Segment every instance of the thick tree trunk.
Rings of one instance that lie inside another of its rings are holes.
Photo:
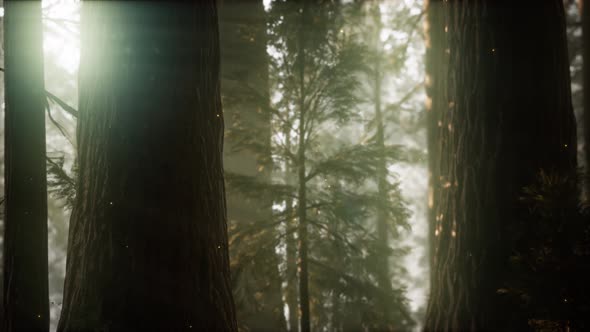
[[[430,85],[429,94],[432,99],[429,121],[431,162],[434,225],[433,236],[432,284],[425,329],[429,331],[522,331],[528,328],[527,320],[532,313],[520,308],[521,303],[503,292],[512,273],[509,258],[517,247],[514,235],[531,227],[528,208],[519,200],[523,195],[523,187],[534,183],[540,170],[564,177],[574,177],[576,169],[576,146],[575,123],[570,97],[570,86],[563,0],[542,1],[532,5],[516,4],[512,1],[480,0],[476,1],[431,1],[429,11],[430,28],[428,62]]]
[[[226,128],[231,131],[233,127],[246,126],[257,133],[265,151],[232,151],[232,137],[226,137],[224,159],[225,169],[238,174],[257,177],[261,182],[269,182],[272,159],[270,153],[271,136],[269,104],[268,62],[266,28],[266,13],[261,0],[222,0],[220,7],[220,21],[222,84]],[[279,258],[273,248],[266,245],[276,243],[278,235],[275,229],[272,227],[263,231],[259,239],[263,250],[269,250],[267,254],[257,256],[251,263],[251,269],[242,273],[242,278],[254,286],[255,291],[249,294],[251,302],[257,302],[256,306],[236,304],[238,322],[251,331],[286,331],[281,290],[281,279],[279,273]],[[246,227],[269,222],[272,218],[271,202],[253,199],[228,188],[228,222],[234,227]],[[232,247],[230,252],[238,254],[239,248]]]
[[[78,130],[77,134],[79,174],[76,202],[71,218],[64,300],[58,331],[237,331],[230,284],[222,158],[223,120],[220,98],[218,30],[215,0],[190,2],[84,2],[82,8],[82,33]]]
[[[4,314],[3,331],[49,331],[47,221],[46,151],[45,136],[45,104],[43,62],[41,17],[41,1],[14,1],[4,0],[5,96],[5,167],[4,269]]]
[[[434,284],[434,263],[435,251],[436,211],[433,198],[440,195],[439,163],[440,153],[440,145],[438,141],[442,125],[437,125],[441,120],[442,111],[448,107],[447,97],[447,78],[448,58],[444,54],[447,46],[446,35],[448,29],[445,24],[445,18],[442,8],[442,3],[438,0],[428,0],[426,4],[427,19],[425,25],[426,50],[425,63],[426,75],[425,84],[427,96],[426,105],[428,162],[429,172],[428,199],[428,223],[429,227],[428,236],[429,265],[430,273],[430,284]]]
[[[583,49],[583,107],[584,111],[583,115],[584,121],[584,142],[585,162],[586,172],[589,178],[586,184],[586,198],[590,201],[590,122],[590,3],[586,3],[587,2],[581,1],[582,13],[582,25],[583,31],[582,35]]]

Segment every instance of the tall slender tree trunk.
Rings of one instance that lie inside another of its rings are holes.
[[[375,7],[374,19],[377,26],[374,46],[376,51],[376,56],[373,71],[374,97],[373,95],[376,129],[376,145],[380,149],[379,164],[377,170],[377,180],[379,200],[379,205],[377,211],[377,233],[379,244],[382,253],[389,253],[389,238],[390,228],[387,213],[387,206],[389,203],[389,194],[387,178],[387,162],[385,156],[385,130],[382,111],[382,81],[383,81],[381,61],[381,53],[377,50],[381,47],[379,42],[380,34],[382,28],[380,10],[378,6]],[[379,266],[378,283],[380,288],[388,293],[392,292],[389,263],[389,255],[383,255],[380,259]],[[392,329],[391,325],[391,307],[389,303],[381,303],[384,316],[384,320],[381,326],[377,327],[379,331],[388,331]]]
[[[309,332],[311,328],[310,323],[309,283],[308,262],[308,227],[306,211],[307,207],[305,169],[305,152],[304,131],[299,129],[299,148],[298,159],[299,163],[298,168],[298,180],[299,184],[297,212],[299,221],[298,227],[299,253],[298,261],[299,279],[299,298],[300,326],[301,332]],[[305,117],[300,115],[300,124],[304,123]]]
[[[292,332],[298,331],[299,322],[298,319],[298,292],[297,263],[297,241],[295,237],[295,232],[297,230],[292,198],[287,198],[285,211],[286,219],[285,227],[286,235],[286,271],[287,285],[285,298],[289,309],[288,319],[289,325],[289,330]],[[290,129],[285,133],[286,139],[286,149],[290,151],[291,147],[291,134]],[[292,168],[289,162],[287,162],[286,169],[286,173],[288,178],[291,176]]]
[[[49,331],[47,213],[46,157],[45,124],[45,102],[43,64],[41,11],[41,1],[18,1],[4,0],[5,127],[5,172],[4,265],[4,320],[2,326],[2,331]]]
[[[77,134],[79,175],[76,200],[71,218],[64,300],[58,331],[237,331],[230,283],[222,157],[223,137],[223,117],[220,99],[218,31],[215,0],[190,2],[83,2],[82,11],[79,113]]]
[[[576,169],[576,145],[575,122],[571,102],[563,0],[553,0],[524,5],[505,0],[449,1],[431,1],[429,10],[430,32],[428,65],[431,83],[429,92],[432,102],[429,140],[433,164],[432,178],[434,211],[432,284],[425,329],[431,331],[523,331],[529,329],[527,319],[536,314],[520,308],[520,300],[505,293],[512,272],[509,259],[518,246],[515,234],[532,227],[528,207],[520,200],[524,187],[534,183],[540,170],[563,177],[574,177]],[[438,119],[434,129],[432,119]]]
[[[310,315],[309,281],[308,264],[308,234],[306,184],[306,145],[305,134],[306,113],[305,98],[306,94],[305,77],[305,42],[307,26],[308,4],[306,0],[303,0],[300,11],[301,15],[301,22],[298,39],[298,74],[299,84],[299,115],[297,163],[298,181],[298,217],[299,221],[298,228],[299,252],[298,262],[299,278],[299,294],[300,328],[300,332],[311,332]]]
[[[222,0],[220,7],[220,21],[222,80],[222,93],[225,109],[226,127],[229,131],[236,126],[247,126],[258,134],[265,151],[255,151],[243,150],[238,152],[232,151],[232,137],[227,137],[224,152],[225,169],[245,176],[256,176],[262,182],[269,182],[272,168],[270,114],[268,110],[270,102],[269,94],[267,42],[266,29],[267,18],[262,1],[254,0]],[[259,302],[257,306],[236,304],[238,321],[252,331],[286,331],[279,270],[279,258],[274,249],[268,246],[269,253],[252,262],[255,272],[265,271],[261,274],[245,272],[244,278],[258,290],[250,295],[253,302]],[[244,227],[248,224],[266,222],[272,219],[272,203],[248,198],[228,188],[228,220],[234,227]],[[278,236],[274,227],[264,231],[260,238],[265,243],[275,243]],[[253,299],[257,294],[262,294],[259,300]]]
[[[340,292],[333,290],[331,296],[332,307],[331,308],[332,313],[331,322],[331,331],[336,332],[337,332],[341,331],[341,327],[342,323]]]
[[[330,324],[332,332],[337,332],[341,330],[343,324],[342,307],[343,302],[340,295],[341,295],[340,286],[336,284],[332,287],[330,296],[331,308],[331,320]],[[332,240],[331,245],[333,254],[331,258],[333,265],[337,267],[345,266],[344,257],[346,254],[343,249],[343,245],[341,242]],[[332,222],[328,224],[328,232],[331,234],[340,234],[339,226],[339,222]],[[336,180],[332,180],[329,186],[336,188],[336,191],[342,190],[340,183]]]

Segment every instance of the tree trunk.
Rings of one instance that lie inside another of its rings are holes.
[[[590,122],[590,4],[587,4],[581,0],[582,18],[582,25],[583,31],[582,35],[583,53],[583,107],[584,111],[583,115],[584,121],[584,142],[585,162],[586,172],[589,178],[586,184],[586,198],[590,201]]]
[[[448,58],[444,55],[447,47],[446,35],[447,31],[441,0],[430,0],[425,3],[427,16],[425,27],[426,48],[425,65],[426,72],[425,87],[427,96],[426,105],[426,118],[429,178],[428,187],[428,211],[427,215],[428,223],[428,242],[430,278],[430,285],[434,283],[434,270],[436,218],[436,211],[434,203],[434,197],[439,197],[441,188],[439,171],[440,145],[438,139],[441,134],[442,123],[441,119],[442,111],[448,107],[447,97],[447,76]]]
[[[515,233],[527,234],[532,225],[527,207],[521,200],[524,187],[534,183],[540,170],[563,177],[574,178],[576,169],[576,141],[575,122],[571,102],[563,0],[542,1],[529,6],[505,0],[451,1],[431,1],[429,10],[430,32],[428,47],[429,93],[432,102],[429,141],[431,156],[433,206],[434,210],[432,276],[431,292],[425,326],[426,331],[523,331],[528,329],[527,319],[535,314],[520,307],[521,302],[503,292],[512,274],[509,259],[517,247]],[[438,119],[434,128],[432,119]]]
[[[84,2],[82,8],[79,114],[77,131],[79,176],[76,201],[71,218],[63,309],[58,331],[237,331],[230,284],[222,158],[223,138],[223,117],[220,99],[218,31],[215,0],[190,2]]]
[[[293,332],[297,332],[299,324],[298,317],[298,297],[297,293],[298,288],[297,267],[297,241],[295,237],[296,225],[296,221],[294,217],[293,199],[289,197],[286,201],[286,208],[285,212],[286,218],[285,228],[286,236],[286,277],[287,285],[285,298],[289,309],[288,319],[289,325],[289,331]],[[290,151],[291,149],[291,142],[290,138],[291,134],[288,130],[285,134],[286,138],[286,149]],[[289,163],[286,167],[287,178],[289,178],[292,170]]]
[[[297,72],[299,83],[299,111],[298,118],[299,122],[298,133],[297,169],[298,177],[297,213],[299,222],[298,226],[299,254],[298,259],[299,281],[299,296],[300,332],[311,332],[310,315],[309,280],[308,263],[308,235],[306,185],[306,142],[305,137],[306,133],[305,126],[306,120],[305,115],[306,111],[305,100],[306,91],[305,80],[305,40],[306,36],[308,8],[307,1],[303,0],[301,11],[301,24],[298,39],[298,65]]]
[[[373,70],[373,89],[374,94],[373,98],[374,106],[376,130],[376,144],[380,151],[379,162],[376,175],[377,181],[379,201],[377,211],[377,231],[378,243],[381,253],[389,253],[389,239],[390,227],[387,212],[390,194],[388,189],[387,174],[387,163],[385,155],[385,129],[382,111],[382,84],[383,78],[381,62],[381,53],[377,51],[380,46],[380,34],[382,28],[380,10],[377,5],[374,10],[375,11],[374,18],[377,29],[374,37],[376,54]],[[391,277],[389,265],[389,260],[390,256],[387,254],[380,257],[377,268],[378,270],[378,284],[379,288],[391,295],[392,290]],[[384,301],[380,301],[386,303],[380,303],[384,316],[384,321],[377,327],[377,331],[388,331],[392,330],[391,322],[391,304]]]
[[[5,91],[5,168],[4,269],[4,314],[3,331],[49,331],[47,213],[46,153],[45,134],[45,103],[42,42],[41,1],[15,1],[5,0],[4,3]]]
[[[270,151],[271,137],[269,103],[268,62],[266,28],[266,13],[261,0],[221,0],[220,16],[221,57],[222,69],[222,93],[226,123],[226,128],[230,130],[235,127],[246,126],[258,134],[258,138],[265,147],[265,151],[232,151],[233,137],[226,137],[224,156],[225,169],[238,174],[257,177],[261,182],[269,182],[272,159]],[[281,290],[281,279],[279,273],[279,259],[273,247],[261,249],[270,251],[264,255],[257,255],[252,264],[252,271],[243,271],[243,278],[253,285],[255,291],[250,294],[252,302],[257,302],[256,306],[236,304],[238,321],[251,331],[286,331]],[[267,224],[272,218],[272,203],[249,198],[228,187],[227,203],[229,224],[235,227],[253,226],[262,222]],[[278,236],[275,229],[272,227],[263,231],[259,239],[262,247],[269,243],[275,243]],[[235,253],[239,248],[232,247],[231,253]]]

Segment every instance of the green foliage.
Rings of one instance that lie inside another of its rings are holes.
[[[243,112],[232,116],[233,127],[227,133],[234,153],[269,153],[272,161],[262,165],[271,175],[265,178],[227,173],[228,190],[273,204],[275,209],[270,219],[238,224],[230,230],[232,246],[241,248],[231,260],[235,271],[243,271],[254,258],[276,251],[284,257],[287,239],[297,233],[298,215],[292,215],[299,204],[298,189],[304,185],[306,193],[306,218],[309,225],[309,260],[312,327],[319,330],[341,326],[375,329],[407,330],[413,325],[402,280],[405,273],[400,260],[409,249],[399,244],[384,246],[380,243],[375,221],[377,210],[382,209],[388,223],[387,231],[395,242],[408,227],[409,212],[400,191],[395,174],[387,174],[385,193],[378,192],[376,174],[381,167],[401,162],[414,162],[424,157],[423,152],[398,145],[378,145],[374,137],[342,137],[339,132],[356,131],[363,122],[363,107],[370,95],[361,93],[366,84],[363,78],[373,59],[368,49],[350,29],[351,22],[363,17],[362,6],[356,2],[323,1],[308,3],[309,8],[303,9],[302,3],[293,1],[274,1],[269,13],[268,46],[270,53],[271,106],[260,108],[261,118],[270,118],[271,146]],[[390,277],[391,287],[384,288],[376,284],[384,256],[393,266]],[[284,261],[280,264],[284,283],[299,277],[288,275]],[[306,170],[303,180],[299,179],[297,173],[303,162]],[[245,281],[237,294],[248,294],[248,285]]]
[[[413,87],[395,103],[383,103],[384,116],[379,122],[371,111],[374,96],[371,75],[375,74],[374,62],[379,57],[384,65],[379,70],[392,76],[403,67],[408,45],[404,42],[387,53],[374,49],[374,45],[366,42],[375,32],[360,29],[358,23],[370,27],[372,4],[323,0],[310,2],[307,16],[301,15],[301,1],[274,1],[268,15],[267,46],[271,53],[269,65],[270,94],[239,73],[223,77],[233,82],[223,92],[224,108],[233,110],[227,119],[231,124],[226,132],[229,155],[245,153],[256,157],[259,174],[248,175],[226,170],[225,177],[228,192],[267,213],[229,223],[229,237],[233,290],[238,313],[257,314],[275,310],[282,316],[283,304],[274,302],[272,295],[276,284],[288,284],[299,276],[287,274],[285,252],[288,238],[296,238],[298,217],[293,213],[299,203],[297,194],[300,185],[307,189],[306,214],[309,225],[309,258],[312,325],[317,330],[342,327],[375,330],[409,330],[414,326],[405,292],[404,280],[406,272],[400,261],[410,249],[398,243],[402,234],[409,229],[408,219],[410,214],[394,173],[387,171],[384,192],[379,192],[377,174],[380,168],[402,162],[414,163],[426,160],[422,150],[377,140],[376,127],[385,124],[386,137],[402,124],[404,112],[412,109],[407,102],[421,86]],[[71,207],[75,196],[75,169],[72,176],[64,168],[64,157],[48,158],[48,183],[50,192]],[[421,16],[402,12],[403,19],[393,21],[392,28],[413,32]],[[385,217],[391,246],[382,246],[375,221],[379,210]],[[384,268],[384,257],[391,267],[388,271],[391,287],[382,287],[377,281]],[[303,150],[306,169],[304,182],[298,181],[297,170],[301,162],[298,153]],[[420,127],[421,117],[406,124],[410,131]],[[75,117],[75,110],[52,99]],[[250,321],[239,323],[244,331],[251,328]],[[257,113],[241,111],[256,104]],[[281,280],[273,279],[278,268]],[[249,34],[247,25],[240,31]]]
[[[64,168],[64,163],[65,159],[63,155],[55,158],[47,157],[47,169],[48,175],[47,180],[48,192],[56,198],[62,200],[67,208],[71,209],[73,207],[76,194],[76,189],[75,185],[76,181],[75,174],[76,174],[74,169],[74,177],[71,177]]]

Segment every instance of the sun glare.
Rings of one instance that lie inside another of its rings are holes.
[[[42,0],[43,12],[43,20],[44,34],[43,39],[45,57],[51,61],[57,66],[66,71],[71,75],[75,74],[78,70],[80,49],[79,34],[80,2],[73,0]]]

